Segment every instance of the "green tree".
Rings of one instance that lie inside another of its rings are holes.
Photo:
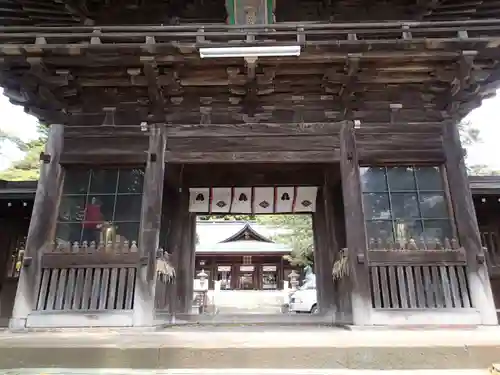
[[[480,141],[480,131],[472,126],[472,123],[469,121],[462,121],[458,126],[463,146],[469,146]]]
[[[12,181],[37,180],[39,177],[40,162],[39,160],[40,154],[43,150],[47,139],[48,129],[45,125],[39,123],[37,130],[38,134],[38,138],[32,141],[24,142],[21,139],[3,131],[0,132],[0,142],[5,141],[9,141],[15,144],[21,151],[25,152],[24,157],[20,160],[13,163],[11,167],[4,171],[0,172],[0,179]]]
[[[470,175],[483,176],[492,175],[496,175],[496,176],[500,175],[500,171],[491,169],[486,165],[473,165],[469,167],[468,168],[468,174]]]
[[[203,220],[226,221],[252,221],[256,220],[254,215],[236,214],[229,214],[227,215],[202,215],[198,217],[199,220]]]
[[[293,265],[304,267],[308,265],[312,266],[314,261],[314,252],[313,254],[314,245],[312,223],[312,216],[307,214],[290,215],[262,215],[256,216],[257,223],[275,227],[282,230],[282,233],[275,235],[272,239],[277,242],[283,243],[287,245],[292,249],[291,254],[283,257]]]

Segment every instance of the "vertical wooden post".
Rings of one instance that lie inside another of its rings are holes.
[[[64,126],[59,124],[50,126],[48,139],[42,159],[40,174],[26,244],[25,255],[16,293],[12,317],[9,324],[11,329],[21,329],[25,327],[27,317],[36,307],[37,296],[36,292],[40,277],[40,270],[39,260],[44,247],[53,241],[58,209],[63,182],[63,170],[59,163],[63,147]]]
[[[333,257],[333,252],[336,240],[333,236],[332,230],[328,216],[331,212],[331,208],[327,207],[328,203],[328,190],[325,186],[318,191],[316,210],[313,215],[313,221],[315,241],[315,268],[319,310],[321,314],[333,313],[335,306],[334,292],[332,275]]]
[[[179,301],[180,302],[178,311],[182,313],[189,313],[193,295],[192,288],[194,281],[194,271],[193,250],[192,246],[193,240],[193,215],[195,218],[195,215],[189,212],[189,190],[182,191],[181,204],[182,232],[181,246],[179,255],[178,272],[177,276]]]
[[[176,191],[172,191],[171,198],[172,196],[172,211],[168,239],[168,250],[172,256],[172,262],[176,272],[176,277],[169,291],[169,313],[171,318],[171,322],[175,324],[175,316],[178,311],[179,313],[179,291],[178,293],[179,281],[180,255],[182,248],[181,244],[182,238],[183,223],[182,219],[183,205],[182,206],[181,190],[176,187]]]
[[[188,304],[188,312],[192,311],[191,310],[192,305],[194,290],[194,280],[196,276],[195,267],[196,269],[196,259],[195,255],[196,249],[196,213],[189,213],[190,220],[189,218],[190,238],[189,246],[190,256],[190,264],[188,269],[189,273],[189,283],[187,287],[187,294],[189,297],[187,304]],[[212,278],[214,274],[210,273],[210,278]],[[211,285],[210,284],[210,280],[206,281]]]
[[[165,151],[166,145],[165,126],[162,124],[153,124],[150,129],[148,158],[145,171],[139,239],[139,248],[141,253],[141,257],[147,257],[148,260],[147,267],[141,267],[137,274],[135,286],[134,300],[133,323],[134,326],[153,326],[155,318],[156,255],[159,245],[159,239],[161,224],[161,217],[163,193],[165,166]]]
[[[457,230],[461,246],[465,248],[467,256],[468,279],[473,307],[477,309],[481,315],[482,324],[489,325],[494,325],[498,324],[494,301],[486,263],[482,261],[484,257],[478,225],[469,184],[458,127],[456,123],[449,121],[444,126],[443,140],[446,159],[445,165]]]
[[[336,304],[335,291],[332,274],[333,266],[336,256],[340,251],[337,239],[336,227],[335,222],[337,219],[333,202],[333,194],[332,187],[327,184],[323,185],[323,200],[325,220],[327,239],[326,237],[327,251],[325,251],[324,263],[325,273],[323,284],[325,290],[324,307],[324,312],[335,312],[338,307]]]
[[[344,203],[346,235],[346,242],[348,250],[348,258],[350,270],[351,300],[353,319],[353,324],[358,325],[370,325],[371,301],[369,274],[366,259],[367,246],[362,205],[362,195],[360,178],[359,163],[356,146],[355,138],[354,125],[352,121],[346,121],[342,128],[340,140],[342,189],[343,193]]]

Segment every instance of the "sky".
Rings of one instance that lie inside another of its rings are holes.
[[[480,142],[468,147],[468,156],[467,161],[469,165],[485,165],[494,170],[500,170],[500,152],[498,152],[500,136],[500,126],[497,124],[500,120],[493,120],[500,111],[497,107],[500,107],[500,91],[498,97],[483,101],[482,106],[476,109],[469,114],[466,119],[471,121],[473,127],[479,129]],[[36,127],[37,122],[36,118],[25,113],[22,107],[13,105],[9,102],[8,98],[3,95],[3,91],[0,89],[0,110],[1,116],[0,129],[17,136],[23,140],[28,141],[37,138]],[[22,158],[23,154],[13,145],[5,142],[1,145],[0,152],[0,170],[7,168],[15,160]]]

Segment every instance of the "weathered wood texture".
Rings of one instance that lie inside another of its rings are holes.
[[[10,325],[14,329],[24,325],[28,314],[36,308],[37,297],[34,286],[38,284],[40,277],[40,256],[43,248],[52,241],[55,229],[56,219],[63,181],[63,171],[59,163],[63,145],[63,125],[51,125],[45,153],[50,156],[49,162],[42,163],[27,239],[22,271],[20,276]]]
[[[344,122],[324,122],[320,123],[270,123],[182,125],[168,125],[166,130],[168,139],[164,161],[171,163],[202,163],[211,162],[220,164],[241,162],[258,163],[268,162],[301,163],[326,163],[340,160],[340,129]],[[408,162],[442,162],[444,158],[441,137],[443,131],[440,123],[368,123],[362,125],[356,135],[361,163]],[[83,126],[69,128],[65,137],[64,152],[62,156],[62,163],[142,163],[146,162],[147,132],[141,131],[140,126],[131,127],[111,126]]]
[[[177,199],[177,194],[166,184],[163,191],[162,214],[162,218],[160,236],[160,247],[167,251],[175,266],[175,258],[172,253],[174,246],[172,246],[173,234],[175,227],[175,219],[177,216],[177,207],[179,203]],[[177,297],[176,284],[176,278],[170,279],[162,277],[157,277],[156,284],[155,301],[155,305],[157,312],[164,312],[171,313],[175,311],[176,305],[174,301]],[[170,164],[168,167],[168,172],[172,172],[173,168]]]
[[[271,28],[263,26],[226,26],[222,25],[101,27],[59,28],[0,28],[0,54],[3,66],[2,84],[11,100],[47,122],[61,122],[71,126],[95,124],[137,125],[144,121],[196,124],[267,122],[271,118],[284,123],[340,121],[345,119],[345,99],[349,98],[352,116],[362,122],[393,121],[418,121],[427,122],[443,120],[449,105],[449,91],[457,88],[457,66],[466,61],[468,92],[455,106],[461,116],[480,105],[481,99],[493,95],[498,79],[498,66],[491,62],[500,57],[498,52],[500,25],[498,19],[471,23],[464,22],[404,23],[399,22],[344,24],[276,24]],[[302,48],[300,57],[268,57],[259,59],[259,69],[253,75],[242,59],[199,59],[199,47],[281,45],[299,44]],[[359,61],[354,75],[348,61]],[[159,112],[160,103],[166,103]],[[154,65],[155,76],[150,74]],[[355,77],[355,82],[345,83]]]
[[[134,306],[134,290],[138,268],[141,264],[140,253],[135,242],[131,244],[127,243],[112,243],[99,245],[83,243],[80,247],[78,243],[63,245],[59,245],[52,248],[45,247],[41,260],[42,273],[38,290],[36,310],[41,311],[81,311],[104,310],[131,310]]]
[[[188,207],[182,204],[182,193],[177,189],[169,189],[169,202],[171,202],[170,227],[169,227],[166,250],[172,255],[172,262],[177,274],[181,265],[182,255],[181,256],[182,249],[183,223],[182,216],[188,213]],[[173,317],[179,311],[181,294],[180,296],[179,275],[173,281],[168,296],[169,300],[168,304],[169,314]],[[188,194],[187,190],[184,195]]]
[[[153,326],[155,317],[156,260],[156,257],[160,239],[161,219],[165,167],[164,158],[166,143],[165,129],[164,125],[155,125],[150,127],[148,156],[144,178],[144,183],[139,240],[141,255],[147,258],[147,267],[143,267],[139,270],[135,284],[134,317],[134,326]]]
[[[74,25],[75,28],[81,25],[131,25],[141,23],[145,24],[188,25],[196,26],[200,28],[209,23],[222,24],[227,23],[228,13],[225,2],[213,0],[195,0],[189,3],[177,2],[165,2],[160,0],[142,1],[74,1],[39,0],[27,2],[3,2],[1,25]],[[286,2],[276,2],[273,16],[276,22],[289,22],[300,21],[304,23],[340,21],[383,21],[404,19],[409,21],[432,20],[462,20],[491,18],[499,13],[498,5],[494,0],[476,1],[467,1],[463,0],[451,3],[443,1],[424,1],[410,5],[396,1],[390,1],[375,4],[369,1],[355,0],[327,3],[318,0],[305,3],[297,0],[291,0]]]
[[[192,227],[194,214],[189,212],[189,191],[186,190],[181,193],[181,203],[183,212],[180,219],[182,222],[182,231],[180,249],[177,266],[177,290],[179,301],[178,312],[182,313],[186,313],[190,311],[191,304],[193,297],[193,291],[189,288],[192,284],[191,279],[194,279],[194,266],[192,263],[193,250],[192,241],[193,231]]]
[[[466,273],[466,267],[462,265],[404,265],[370,266],[370,274],[372,293],[372,306],[377,309],[430,309],[443,308],[450,309],[471,308],[471,292]]]
[[[118,128],[114,126],[86,127],[69,128],[65,135],[64,142],[64,150],[60,160],[64,164],[91,164],[128,163],[146,163],[147,159],[148,143],[148,132],[141,131],[138,124],[135,128],[129,129]]]
[[[460,245],[466,250],[467,260],[467,275],[470,288],[472,306],[480,311],[482,324],[498,324],[486,263],[482,261],[484,257],[478,225],[467,176],[467,172],[464,159],[464,152],[461,144],[459,132],[456,123],[449,121],[444,128],[444,147],[446,155],[446,172]]]
[[[335,235],[329,226],[330,222],[327,216],[325,199],[325,188],[319,190],[316,199],[316,210],[313,214],[314,249],[314,262],[316,278],[317,299],[319,311],[322,315],[335,311],[335,297],[331,272],[333,265],[334,254],[336,247],[335,239],[330,237]]]
[[[358,153],[356,147],[354,123],[346,123],[341,130],[341,159],[340,163],[341,169],[343,199],[345,216],[346,242],[348,250],[348,258],[350,273],[349,279],[351,284],[351,298],[353,318],[353,323],[357,325],[364,325],[369,323],[369,316],[371,307],[370,300],[371,300],[368,267],[366,262],[360,262],[359,259],[366,259],[367,245],[363,212]]]
[[[392,249],[390,250],[374,250],[368,251],[368,260],[370,265],[409,265],[413,264],[426,265],[438,265],[461,264],[465,264],[466,260],[465,249],[453,250],[396,250]]]

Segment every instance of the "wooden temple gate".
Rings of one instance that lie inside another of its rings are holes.
[[[166,296],[156,298],[158,249],[162,247],[171,253],[177,274],[169,311],[188,312],[192,300],[195,214],[189,210],[190,188],[212,187],[314,186],[319,188],[313,213],[320,308],[323,314],[336,314],[336,320],[359,325],[398,324],[497,324],[497,320],[457,128],[458,120],[492,92],[498,79],[500,21],[327,24],[217,25],[144,26],[0,27],[0,51],[3,85],[9,98],[50,125],[49,143],[41,158],[41,169],[11,326],[152,326],[157,311],[167,308]],[[231,57],[201,60],[198,49],[208,47],[272,47],[277,45],[301,47],[300,57],[266,56],[256,60]],[[117,229],[108,237],[96,237],[104,222]],[[141,171],[141,179],[128,179],[128,170]],[[90,220],[89,206],[99,219]]]

